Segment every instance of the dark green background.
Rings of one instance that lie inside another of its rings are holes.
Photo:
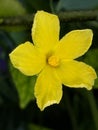
[[[25,25],[10,26],[4,25],[6,26],[0,26],[0,130],[98,130],[98,89],[97,91],[98,85],[98,80],[96,80],[95,85],[92,91],[88,91],[85,89],[75,89],[71,88],[63,87],[63,97],[60,104],[47,107],[43,112],[40,111],[36,104],[35,98],[33,94],[34,84],[36,80],[36,76],[31,77],[27,77],[23,75],[17,70],[12,67],[9,60],[9,53],[18,45],[26,41],[31,41],[32,43],[31,36],[31,24],[24,26]],[[53,13],[58,13],[61,11],[70,11],[77,10],[75,11],[84,10],[93,10],[98,9],[98,0],[40,0],[0,0],[0,21],[2,21],[2,17],[16,16],[30,14],[34,13],[38,10],[44,10]],[[77,60],[81,60],[95,68],[96,72],[98,72],[98,21],[84,21],[80,22],[76,21],[72,22],[61,22],[61,27],[60,38],[66,33],[72,30],[76,29],[80,29],[91,28],[94,34],[93,43],[90,49],[85,55]]]

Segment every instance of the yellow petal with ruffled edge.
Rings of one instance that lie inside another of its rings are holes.
[[[56,71],[61,80],[63,84],[69,87],[78,88],[82,88],[84,87],[88,89],[88,90],[92,89],[93,84],[94,86],[94,81],[97,77],[95,70],[90,66],[82,62],[78,62],[78,61],[73,60],[71,61],[63,61],[60,66],[56,69]]]
[[[39,74],[39,75],[36,82],[35,87],[35,96],[37,100],[37,104],[40,109],[40,110],[44,110],[44,108],[51,105],[56,103],[57,104],[59,103],[62,97],[62,85],[59,79],[55,73],[54,69],[48,66]]]
[[[69,59],[74,59],[79,57],[83,55],[89,48],[91,46],[93,34],[92,31],[93,30],[87,29],[83,30],[76,30],[72,31],[67,34],[60,40],[58,48],[56,50],[56,55],[57,55],[62,58]]]
[[[34,21],[32,29],[32,38],[35,45],[41,49],[46,52],[51,51],[55,45],[56,45],[59,40],[59,28],[60,28],[59,24],[59,20],[57,16],[43,11],[39,11],[35,14]]]
[[[24,74],[30,76],[37,74],[42,70],[46,63],[45,62],[45,56],[41,53],[34,47],[32,43],[28,42],[27,42],[23,44],[22,44],[17,47],[16,48],[16,49],[11,52],[9,56],[10,56],[10,59],[14,67],[18,69]]]

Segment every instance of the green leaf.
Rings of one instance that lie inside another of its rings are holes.
[[[19,96],[20,102],[20,106],[21,108],[25,108],[28,104],[30,101],[35,99],[34,94],[34,87],[36,79],[36,76],[26,76],[24,75],[16,69],[11,65],[10,66],[10,70],[12,77],[13,80],[17,89]]]
[[[98,89],[98,77],[95,81],[94,88],[97,89]]]
[[[21,15],[26,13],[25,9],[23,8],[19,1],[15,0],[0,0],[0,16],[12,16]]]
[[[86,63],[92,66],[96,71],[96,72],[98,76],[98,61],[97,63],[98,57],[98,49],[92,49],[88,51],[85,56],[84,61]],[[97,88],[98,90],[98,77],[95,81],[94,89],[95,88]]]
[[[93,67],[97,70],[98,70],[98,64],[97,59],[98,61],[98,49],[92,49],[88,51],[85,56],[84,61],[86,63],[92,66]]]

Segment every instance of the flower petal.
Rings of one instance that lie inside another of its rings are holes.
[[[59,39],[59,20],[57,16],[43,11],[38,11],[35,16],[33,25],[32,30],[32,37],[34,44],[40,48],[44,49],[43,50],[43,51],[47,51],[46,52],[51,49],[53,48],[58,41]]]
[[[55,72],[52,68],[46,67],[39,75],[36,82],[35,89],[35,96],[37,100],[37,104],[40,109],[43,110],[44,110],[44,108],[53,104],[56,103],[58,104],[60,102],[62,95],[62,86],[60,81],[55,73]]]
[[[89,48],[91,46],[93,34],[92,31],[93,30],[87,29],[83,30],[75,30],[70,32],[63,37],[60,41],[60,43],[56,51],[56,53],[59,57],[67,59],[74,59],[79,57],[83,55]]]
[[[28,42],[25,43],[20,45],[19,45],[15,50],[11,52],[9,56],[10,56],[11,61],[15,68],[19,69],[23,74],[30,76],[34,75],[40,72],[43,68],[45,64],[45,57],[34,47],[32,43]]]
[[[71,61],[65,61],[64,63],[64,60],[61,64],[61,66],[59,66],[56,70],[58,75],[61,79],[64,85],[71,87],[79,88],[83,88],[84,87],[88,89],[89,90],[91,89],[94,84],[94,81],[97,77],[95,70],[90,66],[82,62],[78,62],[78,61],[73,60]]]

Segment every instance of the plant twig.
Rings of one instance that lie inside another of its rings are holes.
[[[63,96],[65,96],[65,100],[66,106],[68,113],[69,116],[72,124],[72,129],[74,130],[78,130],[77,122],[75,114],[73,109],[71,105],[71,104],[68,93],[67,89],[65,89],[65,93],[67,93]]]
[[[69,11],[61,12],[57,14],[60,20],[60,21],[64,22],[68,22],[81,21],[94,21],[98,19],[98,10],[91,10],[87,11]],[[20,16],[6,17],[0,17],[0,26],[4,26],[8,25],[6,26],[21,25],[30,25],[32,22],[34,18],[34,14],[26,14],[28,15]]]
[[[98,130],[98,110],[94,96],[92,91],[88,91],[90,92],[86,92],[87,94],[90,107],[92,113],[93,121],[94,121],[96,130]]]
[[[74,21],[91,21],[98,20],[98,10],[91,10],[93,11],[90,10],[88,11],[76,11],[62,12],[57,15],[59,16],[60,20],[64,22],[65,21],[66,22],[71,21],[69,22]]]

